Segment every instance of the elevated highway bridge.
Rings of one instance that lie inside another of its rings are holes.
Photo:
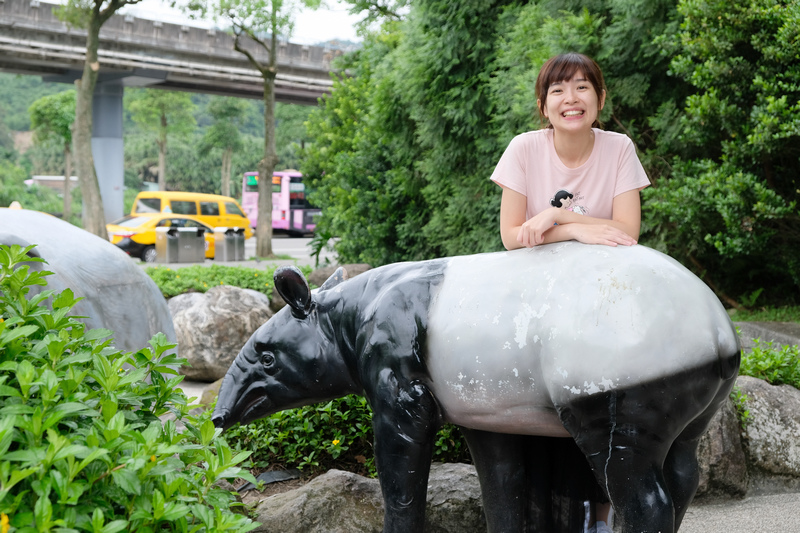
[[[125,87],[146,87],[258,99],[263,98],[263,77],[250,64],[244,55],[234,50],[232,36],[223,31],[144,19],[128,15],[113,15],[100,31],[100,74],[94,98],[93,153],[108,222],[122,216],[123,153],[122,134],[122,101]],[[72,83],[81,77],[85,57],[86,31],[68,26],[54,15],[56,5],[33,0],[0,0],[0,71],[41,77],[44,81]],[[330,48],[279,41],[275,99],[282,102],[312,105],[331,88],[332,60],[342,52]],[[267,62],[267,51],[249,39],[243,44],[257,59]]]

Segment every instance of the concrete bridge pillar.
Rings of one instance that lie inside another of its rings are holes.
[[[124,88],[122,78],[97,82],[94,93],[93,104],[93,122],[92,149],[95,168],[98,178],[106,222],[111,222],[123,216],[124,202],[123,195],[124,173],[123,124],[123,102]]]

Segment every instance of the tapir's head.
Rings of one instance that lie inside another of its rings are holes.
[[[245,344],[229,369],[220,388],[217,404],[212,419],[216,426],[226,429],[238,422],[245,424],[278,411],[338,397],[356,390],[350,373],[338,349],[327,319],[320,320],[323,313],[302,274],[296,267],[282,267],[274,274],[275,288],[288,305],[257,330]],[[318,291],[326,291],[344,280],[345,272],[340,268]]]

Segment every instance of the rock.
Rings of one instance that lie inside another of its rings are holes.
[[[737,381],[738,387],[746,397],[745,404],[749,414],[745,430],[744,446],[751,468],[751,474],[754,479],[750,486],[756,493],[789,488],[797,489],[800,485],[800,391],[789,385],[774,386],[762,380],[746,376],[740,376]]]
[[[205,387],[199,400],[198,399],[198,403],[202,406],[203,410],[206,410],[210,404],[214,402],[217,399],[221,385],[223,381],[224,377],[223,377]]]
[[[263,524],[254,531],[277,533],[332,533],[373,532],[378,533],[382,530],[383,510],[382,499],[378,481],[347,472],[336,470],[331,470],[297,489],[269,497],[256,508],[257,521]]]
[[[698,449],[698,457],[700,482],[696,496],[744,496],[748,488],[748,476],[747,465],[742,442],[740,424],[733,403],[729,398],[713,418],[706,433],[701,437]]]
[[[263,524],[258,530],[273,533],[342,533],[381,532],[383,520],[383,503],[378,481],[347,472],[332,470],[300,488],[267,498],[256,508],[257,520]],[[462,464],[434,464],[431,468],[428,491],[425,532],[430,533],[446,533],[455,531],[486,532],[485,520],[482,509],[478,479],[474,467]]]
[[[203,293],[193,292],[185,293],[170,298],[167,302],[171,315],[174,317],[181,311],[200,304],[205,299],[205,295]]]
[[[170,307],[178,310],[172,315],[177,338],[179,355],[188,359],[189,366],[181,367],[180,372],[189,379],[200,381],[214,381],[223,377],[243,345],[256,329],[268,320],[273,314],[269,307],[269,299],[263,294],[256,291],[224,285],[212,288],[205,294],[194,293],[178,296],[170,300]],[[190,301],[171,302],[177,298]]]
[[[428,487],[425,530],[427,533],[474,532],[486,531],[486,523],[482,504],[480,487],[477,472],[473,466],[461,463],[432,464]]]
[[[313,286],[320,287],[335,271],[340,266],[346,270],[348,279],[367,271],[373,268],[368,264],[345,264],[347,265],[332,266],[319,268],[313,271],[308,277],[309,284]]]

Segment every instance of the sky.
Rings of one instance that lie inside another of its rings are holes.
[[[325,0],[329,8],[321,8],[317,11],[305,10],[298,15],[295,21],[295,28],[289,42],[301,44],[314,44],[336,39],[360,42],[361,38],[357,36],[354,26],[360,17],[348,14],[349,5],[338,0]],[[209,27],[214,25],[210,22],[191,21],[178,10],[168,6],[166,0],[142,0],[141,2],[127,7],[120,12],[129,13],[136,17],[170,23],[184,24],[192,26]]]

